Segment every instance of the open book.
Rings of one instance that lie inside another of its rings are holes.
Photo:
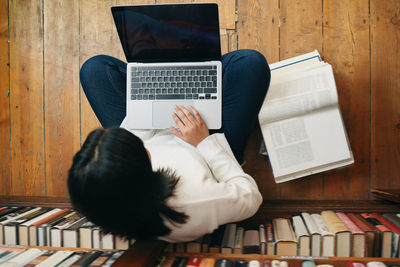
[[[275,179],[277,183],[283,182],[354,163],[354,159],[348,141],[338,104],[338,96],[331,65],[321,61],[318,51],[275,63],[270,65],[271,73],[271,80],[270,87],[259,114],[259,120],[264,141],[269,157]]]

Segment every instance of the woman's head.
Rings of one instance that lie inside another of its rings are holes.
[[[69,194],[74,208],[94,223],[102,227],[105,231],[131,238],[153,238],[159,236],[167,235],[170,231],[163,223],[161,215],[173,222],[184,223],[187,218],[185,214],[174,211],[166,205],[166,200],[173,195],[174,189],[178,181],[174,174],[163,170],[153,172],[150,160],[142,141],[130,132],[121,128],[110,128],[108,129],[97,129],[90,133],[81,149],[74,157],[72,166],[69,172],[68,183]]]

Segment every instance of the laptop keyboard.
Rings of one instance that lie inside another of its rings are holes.
[[[132,78],[131,83],[131,100],[158,100],[193,99],[197,100],[210,99],[217,99],[217,66],[178,66],[156,67],[142,66],[144,67],[131,67]]]

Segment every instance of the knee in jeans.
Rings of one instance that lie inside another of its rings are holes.
[[[248,64],[252,66],[260,69],[266,71],[270,72],[270,71],[267,60],[266,59],[264,56],[264,55],[257,51],[248,49],[250,50],[244,50],[244,54],[246,62],[245,64]]]
[[[96,71],[99,71],[99,67],[100,69],[103,64],[103,66],[106,64],[108,56],[104,55],[96,55],[86,60],[82,66],[80,70],[80,77],[81,81],[87,79],[94,76]]]

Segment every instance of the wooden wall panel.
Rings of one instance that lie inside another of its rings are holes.
[[[190,3],[193,1],[191,0],[177,0],[179,1],[173,0],[156,0],[156,3],[159,4],[163,4],[178,3]]]
[[[292,57],[312,51],[316,49],[322,54],[322,45],[323,41],[322,36],[322,1],[308,0],[298,0],[294,1],[286,0],[280,0],[280,20],[281,24],[280,31],[280,60],[286,59]],[[317,174],[311,176],[283,183],[282,186],[282,199],[323,199],[323,174]]]
[[[10,113],[9,90],[10,90],[9,83],[9,58],[8,35],[9,30],[8,19],[8,1],[0,1],[0,195],[8,195],[11,191],[11,163],[10,140]]]
[[[375,0],[371,0],[371,80],[372,86],[371,90],[372,104],[371,108],[372,116],[371,135],[372,133],[371,154],[371,161],[372,189],[377,188],[400,188],[400,78],[400,51],[399,47],[400,37],[400,1],[396,0],[381,1]]]
[[[112,56],[116,56],[117,50],[116,42],[118,39],[110,8],[117,3],[115,0],[105,0],[101,1],[80,1],[80,66],[88,59],[96,55],[103,54]],[[87,136],[92,130],[101,126],[85,96],[85,95],[82,89],[80,93],[81,111],[81,142],[83,143]]]
[[[258,154],[261,138],[259,129],[254,130],[245,155],[247,162],[243,169],[254,176],[265,199],[367,199],[371,188],[400,188],[400,74],[399,46],[400,34],[400,2],[396,0],[379,1],[375,0],[318,1],[310,0],[273,0],[263,1],[237,0],[235,8],[232,0],[219,0],[221,15],[221,26],[225,32],[223,42],[224,52],[246,48],[255,49],[263,53],[270,63],[317,49],[333,67],[338,88],[340,105],[356,161],[354,165],[278,185],[275,184],[267,158]],[[79,140],[84,141],[89,131],[100,125],[94,115],[82,91],[78,92],[79,84],[78,70],[85,60],[97,54],[106,54],[124,59],[109,7],[116,4],[155,3],[155,0],[137,0],[72,1],[10,0],[0,2],[0,195],[11,195],[66,196],[65,178],[73,154],[79,147]],[[190,0],[177,1],[158,0],[157,3],[174,2],[194,2]],[[236,24],[236,8],[238,12],[238,20]],[[60,16],[52,16],[56,11]]]
[[[221,54],[223,55],[229,52],[229,37],[227,31],[223,29],[222,28],[220,32],[220,36]]]
[[[328,1],[324,0],[324,60],[331,64],[334,72],[336,84],[339,96],[339,103],[355,159],[356,164],[324,173],[325,199],[369,199],[369,176],[370,161],[369,157],[370,137],[370,97],[369,93],[370,75],[369,46],[369,0]]]
[[[229,49],[229,53],[230,52],[238,50],[238,36],[236,31],[229,31],[228,34]]]
[[[275,62],[279,60],[279,1],[260,1],[238,0],[238,23],[237,27],[238,37],[238,43],[239,49],[254,49],[262,53],[266,57],[269,62]],[[244,167],[245,171],[252,175],[256,180],[264,199],[280,199],[280,189],[273,178],[270,165],[266,157],[258,154],[262,138],[260,133],[260,129],[257,126],[254,130],[245,153],[245,157],[246,163]]]
[[[279,1],[277,0],[266,1],[258,0],[254,1],[248,0],[238,0],[238,22],[237,27],[238,43],[239,49],[254,49],[262,53],[267,59],[269,63],[271,63],[279,61]]]
[[[44,62],[45,114],[45,134],[47,193],[48,196],[68,196],[66,180],[73,156],[80,146],[79,97],[79,1],[61,0],[56,1],[44,1]]]
[[[31,195],[44,196],[46,191],[44,157],[44,124],[43,117],[44,113],[43,88],[43,34],[42,1],[38,0],[15,0],[10,2],[10,15],[9,19],[10,27],[10,99],[11,107],[10,111],[11,127],[12,171],[12,195]]]

